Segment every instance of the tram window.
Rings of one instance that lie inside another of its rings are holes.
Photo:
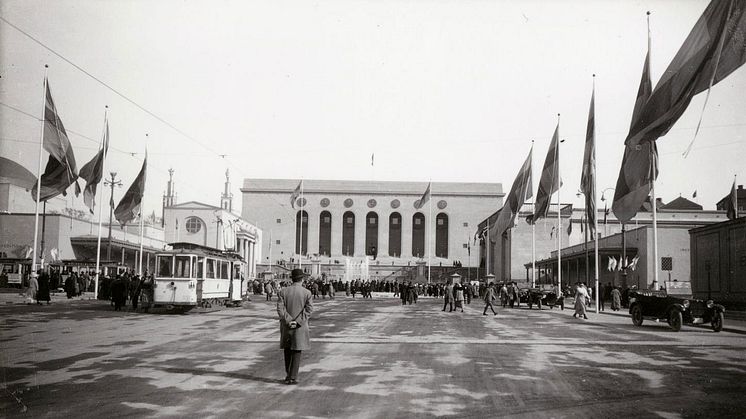
[[[158,277],[172,277],[172,256],[158,256]]]
[[[178,278],[189,278],[191,269],[190,265],[191,257],[189,256],[175,256],[175,272],[174,276]]]
[[[206,261],[206,278],[213,279],[216,277],[216,261],[213,259],[209,259],[209,257]]]
[[[221,274],[220,278],[223,279],[229,279],[230,274],[229,263],[226,261],[221,261],[221,270],[220,274]]]
[[[199,279],[203,278],[203,272],[204,258],[199,256],[196,260],[196,262],[193,267],[193,277]]]
[[[240,279],[241,275],[241,268],[240,264],[237,263],[233,265],[233,279]]]

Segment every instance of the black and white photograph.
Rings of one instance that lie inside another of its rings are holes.
[[[746,418],[746,18],[746,0],[244,0],[0,0],[0,418],[35,418],[717,418]]]

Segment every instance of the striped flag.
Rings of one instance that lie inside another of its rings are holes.
[[[547,216],[551,197],[553,193],[557,192],[562,184],[560,177],[559,170],[558,154],[559,148],[559,123],[558,123],[552,138],[546,157],[539,185],[535,203],[534,213],[531,221],[535,223],[539,219]]]
[[[303,182],[303,180],[301,180],[298,185],[295,189],[291,194],[290,201],[292,207],[294,210],[296,201],[297,200],[301,193]]]
[[[94,213],[95,203],[95,198],[97,187],[103,177],[103,168],[105,157],[108,151],[109,141],[109,132],[108,121],[105,119],[105,124],[104,137],[102,142],[103,146],[93,158],[81,168],[79,176],[87,181],[83,192],[84,202],[92,214]]]
[[[596,166],[595,157],[595,87],[594,87],[591,99],[586,135],[586,139],[581,180],[581,190],[585,197],[585,209],[589,232],[592,238],[595,233],[596,207],[595,195],[596,197],[596,175],[595,170]],[[581,233],[582,231],[582,223],[581,225]]]
[[[514,221],[516,216],[527,199],[532,197],[532,158],[533,144],[528,155],[517,175],[506,198],[506,202],[501,209],[495,224],[497,237],[501,237],[503,233],[514,225]]]
[[[44,80],[46,88],[43,133],[43,147],[50,155],[44,172],[41,176],[41,182],[40,201],[46,201],[60,194],[66,195],[67,188],[74,184],[77,197],[81,191],[77,181],[78,175],[75,157],[71,144],[63,124],[56,109],[52,96],[48,80]],[[36,202],[38,182],[36,182],[30,193]]]
[[[134,181],[123,197],[114,211],[115,218],[117,219],[122,226],[135,219],[142,210],[141,205],[146,183],[147,161],[147,152],[146,150],[145,158],[141,169]]]
[[[416,209],[420,209],[430,200],[431,196],[431,182],[429,182],[427,187],[425,191],[419,201],[417,201]]]
[[[635,147],[626,146],[615,190],[612,208],[616,217],[623,223],[632,219],[650,192],[652,183],[657,177],[658,173],[657,160],[657,148],[655,143],[648,142]],[[652,83],[650,73],[650,39],[648,39],[648,48],[635,104],[633,109],[632,120],[630,126],[630,132],[641,117],[644,105],[652,93]]]

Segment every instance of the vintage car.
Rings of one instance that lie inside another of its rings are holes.
[[[665,282],[665,290],[631,290],[629,296],[629,311],[634,325],[641,326],[644,318],[659,320],[666,320],[673,331],[680,331],[682,324],[705,324],[709,323],[715,332],[721,331],[724,323],[724,307],[709,300],[705,301],[692,298],[691,282]]]
[[[556,305],[557,305],[564,309],[564,302],[562,298],[558,299],[553,285],[543,284],[536,288],[529,288],[521,290],[521,302],[527,304],[530,310],[535,305],[541,310],[543,306],[549,306],[551,310]]]

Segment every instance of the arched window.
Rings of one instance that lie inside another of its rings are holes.
[[[423,214],[418,212],[413,215],[412,230],[412,256],[422,258],[426,256],[425,249],[425,232],[426,226],[425,224],[426,220]]]
[[[295,254],[307,254],[308,234],[308,213],[305,211],[298,211],[296,215],[296,227]]]
[[[355,251],[354,245],[355,239],[355,217],[354,212],[348,211],[344,213],[342,223],[343,223],[342,230],[342,251],[343,255],[348,256],[353,256]]]
[[[436,257],[448,258],[448,218],[447,214],[443,213],[439,213],[436,217],[435,238],[435,253]]]
[[[188,234],[197,234],[202,229],[203,225],[203,221],[199,218],[194,216],[189,216],[185,221],[185,228]]]
[[[327,256],[331,256],[331,243],[332,217],[330,211],[322,211],[320,215],[319,224],[319,249],[318,251],[319,255]]]
[[[372,256],[375,258],[377,257],[378,250],[378,217],[377,213],[373,212],[369,212],[366,216],[366,225],[365,248],[365,254]]]
[[[389,220],[389,241],[388,245],[389,255],[395,257],[401,257],[401,235],[402,231],[401,224],[402,218],[400,214],[395,212],[390,215]]]

